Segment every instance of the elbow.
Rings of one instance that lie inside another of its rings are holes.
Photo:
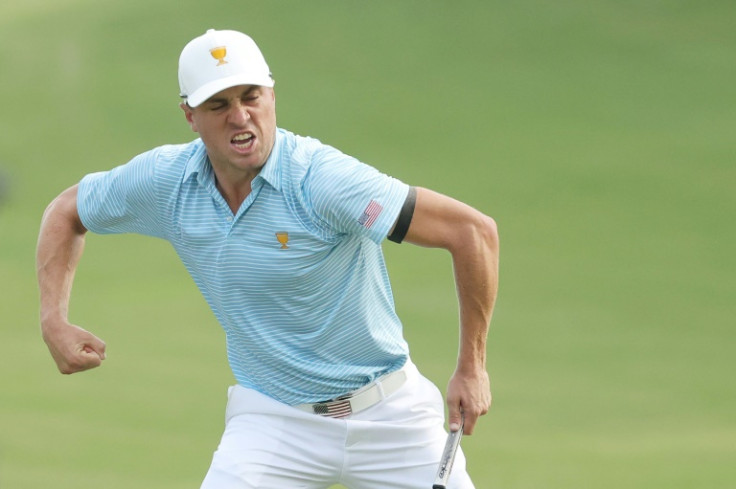
[[[59,224],[68,226],[77,234],[84,235],[87,231],[80,218],[77,209],[77,185],[67,189],[55,198],[45,209],[41,219],[42,225]]]
[[[480,215],[478,221],[475,225],[475,233],[478,237],[478,240],[488,249],[495,253],[498,252],[500,242],[498,228],[496,221],[491,217],[484,215]]]
[[[493,243],[493,248],[497,250],[499,246],[500,241],[497,223],[494,219],[488,216],[484,216],[485,218],[485,231],[484,235],[486,236],[488,242]]]
[[[452,233],[446,248],[454,255],[474,255],[478,254],[485,255],[497,255],[499,250],[499,236],[497,223],[494,219],[479,212],[466,220]]]

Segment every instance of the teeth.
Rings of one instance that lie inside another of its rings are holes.
[[[240,134],[242,135],[238,135],[233,138],[234,141],[242,142],[250,140],[253,136],[254,135],[248,134]]]

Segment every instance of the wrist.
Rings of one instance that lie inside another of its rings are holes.
[[[481,359],[477,359],[472,361],[458,361],[456,368],[456,374],[466,377],[477,377],[482,375],[487,374],[485,358]]]
[[[43,333],[50,333],[57,330],[61,329],[69,325],[66,315],[58,312],[53,313],[51,312],[41,314],[40,323],[41,329]]]

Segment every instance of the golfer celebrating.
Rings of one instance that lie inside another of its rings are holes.
[[[210,30],[185,45],[179,60],[179,79],[185,120],[200,137],[188,144],[157,147],[112,170],[91,174],[59,195],[48,207],[42,220],[37,253],[43,337],[60,371],[68,374],[99,366],[105,357],[105,342],[67,320],[73,278],[88,230],[97,233],[139,233],[170,241],[225,331],[229,363],[237,383],[229,389],[225,431],[201,487],[205,489],[244,489],[325,488],[338,482],[351,489],[430,487],[446,440],[442,394],[412,364],[395,309],[381,248],[383,239],[449,250],[453,261],[460,314],[459,359],[446,393],[450,429],[456,431],[464,417],[464,434],[471,435],[479,417],[488,411],[492,399],[486,367],[486,338],[497,290],[498,238],[494,221],[471,207],[427,189],[407,185],[314,139],[301,137],[276,126],[274,82],[262,54],[251,38],[239,32]],[[459,451],[448,486],[454,489],[473,488]]]

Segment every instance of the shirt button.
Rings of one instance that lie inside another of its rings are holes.
[[[234,219],[233,218],[232,216],[228,216],[226,219],[226,221],[230,222]]]

